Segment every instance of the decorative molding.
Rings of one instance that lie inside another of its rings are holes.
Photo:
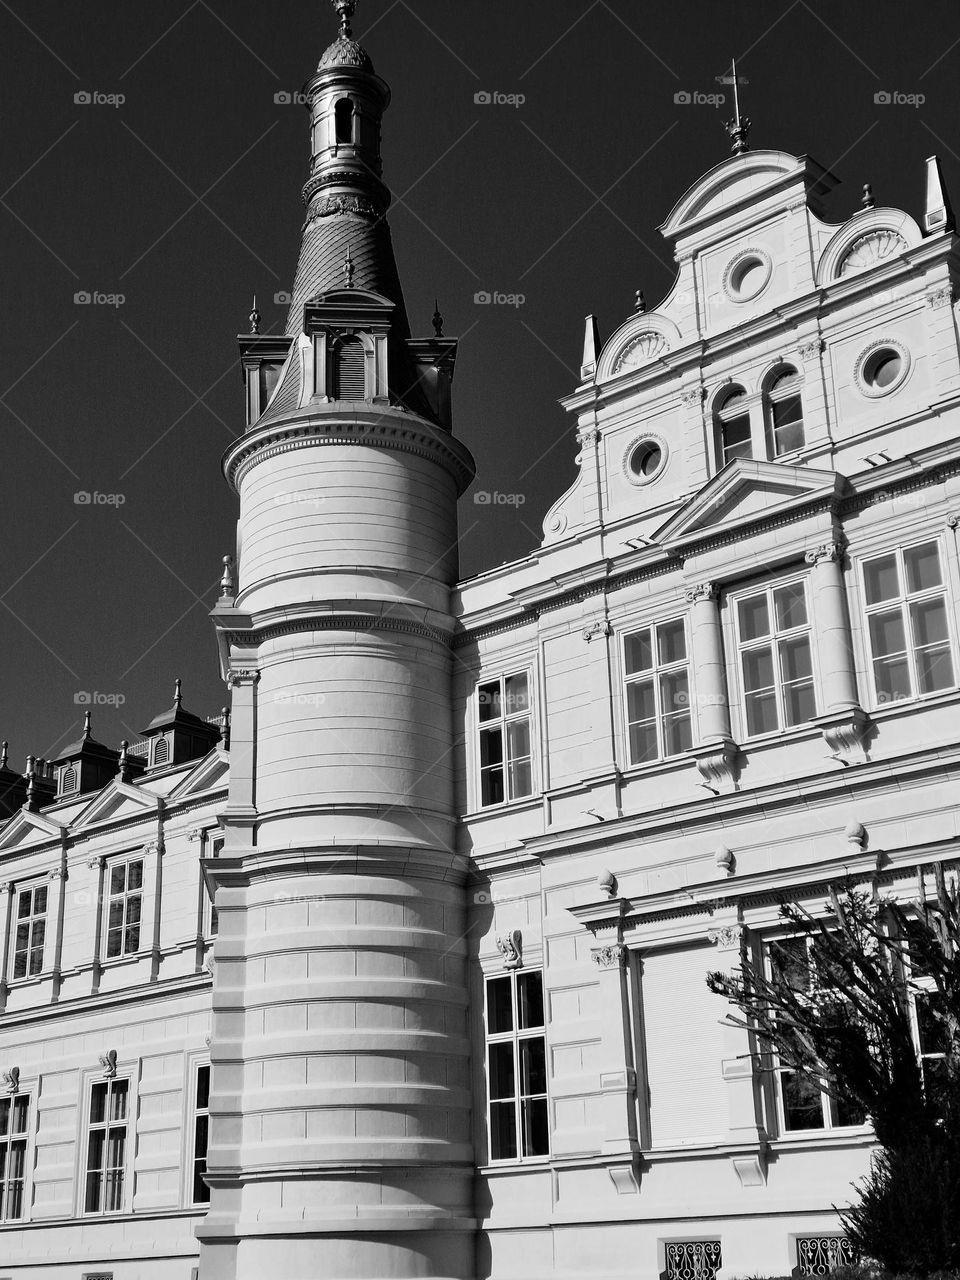
[[[0,883],[0,894],[12,894],[14,890],[14,886],[13,882],[8,881],[6,882]]]
[[[5,1092],[9,1094],[15,1094],[19,1091],[20,1085],[20,1078],[21,1072],[19,1066],[13,1066],[0,1072],[0,1079],[2,1081]]]
[[[766,1185],[766,1159],[764,1150],[759,1150],[753,1153],[732,1155],[730,1159],[742,1187],[747,1188],[761,1187]]]
[[[590,626],[583,629],[581,634],[585,642],[590,643],[593,639],[601,637],[610,637],[613,633],[613,628],[609,620],[603,620],[595,623]]]
[[[223,630],[220,634],[228,644],[249,645],[253,637],[260,642],[302,632],[352,629],[365,632],[387,632],[418,636],[445,647],[450,643],[447,634],[426,624],[404,618],[397,618],[371,613],[337,613],[318,615],[281,623],[269,624],[246,631]],[[259,678],[258,672],[249,678],[255,683]],[[226,683],[232,683],[229,675]],[[238,679],[235,683],[246,683]]]
[[[876,228],[853,242],[840,263],[837,272],[838,278],[874,267],[878,263],[895,254],[902,253],[909,247],[906,240],[896,232],[888,228]]]
[[[693,756],[705,786],[719,794],[722,790],[736,790],[737,776],[737,761],[740,749],[731,739],[722,739],[716,742],[705,744],[694,748],[688,753]]]
[[[691,604],[706,601],[715,601],[719,595],[719,588],[717,584],[712,582],[705,582],[684,587],[684,595],[686,602]]]
[[[960,512],[951,512],[947,514],[946,523],[947,527],[955,530],[960,524]]]
[[[599,889],[606,897],[613,898],[616,894],[618,885],[615,875],[609,870],[604,868],[597,877],[597,884]]]
[[[617,943],[591,950],[593,961],[602,969],[611,969],[623,967],[626,962],[628,952],[626,947],[621,943]]]
[[[89,869],[103,869],[106,865],[106,858],[103,856],[94,856],[88,860],[87,865]]]
[[[335,215],[352,214],[364,217],[378,218],[381,214],[373,201],[361,196],[330,195],[314,199],[307,212],[307,216],[302,228],[302,232],[319,220]]]
[[[577,445],[581,447],[589,444],[596,446],[601,438],[601,432],[596,426],[577,432],[576,441]]]
[[[66,870],[60,867],[50,870],[47,874],[48,881],[53,882],[69,878]]]
[[[857,848],[861,849],[865,848],[867,839],[867,833],[865,827],[857,821],[853,820],[844,828],[844,837],[847,842]]]
[[[797,353],[804,363],[817,359],[825,348],[825,344],[822,338],[815,339],[798,345]]]
[[[522,932],[518,929],[496,937],[496,944],[503,959],[503,968],[508,969],[515,969],[520,967],[522,963]]]
[[[721,285],[723,291],[732,302],[740,304],[754,301],[767,287],[772,276],[772,260],[770,254],[765,249],[758,246],[750,246],[736,253],[727,264],[722,274]],[[761,283],[747,294],[742,294],[732,285],[732,277],[739,267],[752,259],[764,269],[764,275]]]
[[[650,328],[638,333],[628,341],[615,358],[610,375],[615,375],[649,361],[670,350],[670,345],[665,336],[657,330]]]
[[[629,483],[638,487],[644,487],[657,481],[663,474],[666,468],[670,452],[668,443],[664,437],[651,431],[643,431],[632,439],[623,453],[622,470]],[[631,464],[634,455],[641,446],[648,443],[661,452],[658,466],[649,476],[636,473]]]
[[[925,300],[928,307],[935,309],[952,305],[954,298],[953,287],[949,284],[933,290],[925,295]]]
[[[744,926],[737,924],[731,924],[708,928],[707,937],[710,942],[718,947],[721,952],[726,951],[739,950],[744,936]]]
[[[869,727],[869,718],[861,708],[855,707],[812,718],[811,723],[819,728],[832,757],[847,765],[865,762],[865,741]]]
[[[729,875],[733,874],[735,869],[736,860],[734,855],[730,849],[724,845],[719,845],[715,851],[715,862],[718,868]]]
[[[606,1163],[607,1171],[613,1183],[618,1195],[627,1195],[638,1194],[640,1189],[638,1172],[636,1161],[632,1160],[628,1162]]]
[[[892,393],[903,384],[911,368],[912,358],[909,349],[899,340],[885,337],[873,341],[860,351],[854,363],[853,373],[855,384],[862,395],[871,399],[877,399]],[[871,386],[864,378],[864,370],[872,355],[886,347],[901,357],[901,369],[898,377],[887,385],[882,387]]]
[[[116,1077],[117,1071],[117,1061],[118,1055],[116,1049],[112,1049],[99,1056],[99,1063],[103,1070],[103,1078],[108,1079],[112,1079]]]
[[[226,683],[229,688],[233,688],[248,684],[255,685],[260,679],[260,671],[251,667],[232,670],[227,674]]]
[[[681,391],[680,396],[681,403],[686,407],[702,405],[707,393],[703,386],[699,385],[698,386]]]

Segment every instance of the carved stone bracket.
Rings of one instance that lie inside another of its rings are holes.
[[[242,668],[229,671],[226,681],[228,687],[232,688],[240,685],[249,684],[255,684],[259,681],[260,675],[259,669],[251,668]]]
[[[744,930],[743,926],[736,924],[716,926],[708,930],[707,937],[710,942],[718,947],[718,951],[732,951],[740,949],[744,935]]]
[[[503,959],[503,967],[507,969],[515,969],[520,967],[522,963],[522,935],[520,930],[514,930],[508,933],[497,936],[496,941],[497,946]]]
[[[608,620],[595,622],[592,626],[583,629],[582,632],[583,639],[589,644],[594,638],[604,637],[608,637],[613,634],[613,630],[612,626]]]
[[[607,1163],[607,1170],[618,1195],[625,1195],[638,1194],[640,1189],[640,1180],[638,1167],[636,1159]]]
[[[59,880],[68,878],[67,872],[60,866],[49,871],[47,875],[48,881],[55,882]]]
[[[822,339],[818,338],[798,345],[797,352],[800,358],[804,362],[808,362],[814,360],[821,354],[824,349],[824,343]]]
[[[681,403],[688,408],[702,405],[706,395],[706,389],[699,385],[683,390],[680,394]]]
[[[766,1185],[766,1153],[762,1148],[758,1151],[731,1155],[730,1159],[742,1187],[747,1188],[761,1187]]]
[[[724,739],[693,748],[690,753],[694,758],[705,786],[717,793],[734,791],[737,784],[739,747],[731,739]]]
[[[106,858],[102,856],[90,858],[87,863],[88,868],[93,870],[105,868],[106,863]]]
[[[627,948],[620,943],[600,947],[592,950],[591,954],[594,961],[601,969],[622,968],[626,963],[628,952]]]
[[[719,591],[717,584],[710,582],[705,582],[684,587],[684,594],[686,602],[691,604],[703,601],[709,601],[717,598]]]
[[[925,294],[926,305],[934,309],[952,305],[954,299],[952,286],[946,285]]]
[[[960,512],[951,512],[947,514],[946,522],[947,526],[952,529],[956,529],[960,524]]]
[[[825,561],[842,563],[846,547],[846,542],[842,538],[816,546],[806,551],[804,559],[807,564],[814,565]]]
[[[578,446],[582,447],[586,445],[590,445],[597,446],[601,437],[601,433],[599,429],[595,428],[590,428],[578,432],[576,438]]]
[[[112,1079],[116,1077],[117,1071],[117,1061],[118,1055],[116,1049],[112,1049],[99,1056],[99,1063],[103,1070],[103,1078],[108,1079]]]
[[[862,763],[866,759],[865,742],[870,723],[869,718],[862,709],[855,707],[838,712],[815,717],[810,721],[820,729],[831,756],[845,764]]]
[[[4,1070],[0,1074],[0,1079],[2,1079],[4,1090],[9,1094],[15,1094],[19,1091],[20,1085],[20,1069],[17,1065]]]

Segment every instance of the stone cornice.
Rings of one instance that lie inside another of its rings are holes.
[[[341,410],[326,416],[319,410],[293,410],[290,416],[253,431],[235,441],[224,455],[222,466],[227,481],[237,491],[247,472],[263,460],[297,449],[324,446],[360,445],[415,454],[442,467],[456,482],[458,494],[462,494],[474,478],[475,468],[472,458],[465,446],[447,433],[423,419],[392,408],[381,412],[359,410],[353,415],[345,415]]]
[[[367,632],[383,631],[418,636],[445,647],[449,644],[449,634],[417,620],[397,617],[372,611],[358,611],[352,612],[328,612],[292,619],[254,623],[250,629],[238,630],[223,629],[222,636],[226,643],[231,645],[248,646],[252,643],[258,644],[283,636],[313,631],[356,630]]]

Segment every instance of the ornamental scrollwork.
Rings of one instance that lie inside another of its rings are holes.
[[[711,582],[706,582],[685,587],[684,592],[686,602],[690,604],[705,601],[714,601],[718,595],[718,588],[716,584]]]
[[[600,969],[609,969],[621,967],[626,963],[627,949],[623,944],[613,944],[593,950],[591,954],[594,961]]]

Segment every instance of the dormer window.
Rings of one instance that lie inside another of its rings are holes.
[[[352,144],[354,140],[354,106],[352,100],[348,98],[342,98],[336,103],[335,112],[335,119],[336,141],[338,145],[345,144]]]
[[[720,468],[737,458],[752,458],[751,429],[750,416],[746,393],[741,386],[730,388],[715,411],[718,463]]]
[[[800,392],[801,378],[796,369],[790,366],[784,366],[777,370],[767,390],[765,398],[765,416],[768,456],[773,459],[803,447],[805,443],[802,404]]]
[[[366,398],[365,375],[365,353],[362,341],[357,336],[346,336],[337,341],[332,350],[332,397],[336,400],[362,400]]]

